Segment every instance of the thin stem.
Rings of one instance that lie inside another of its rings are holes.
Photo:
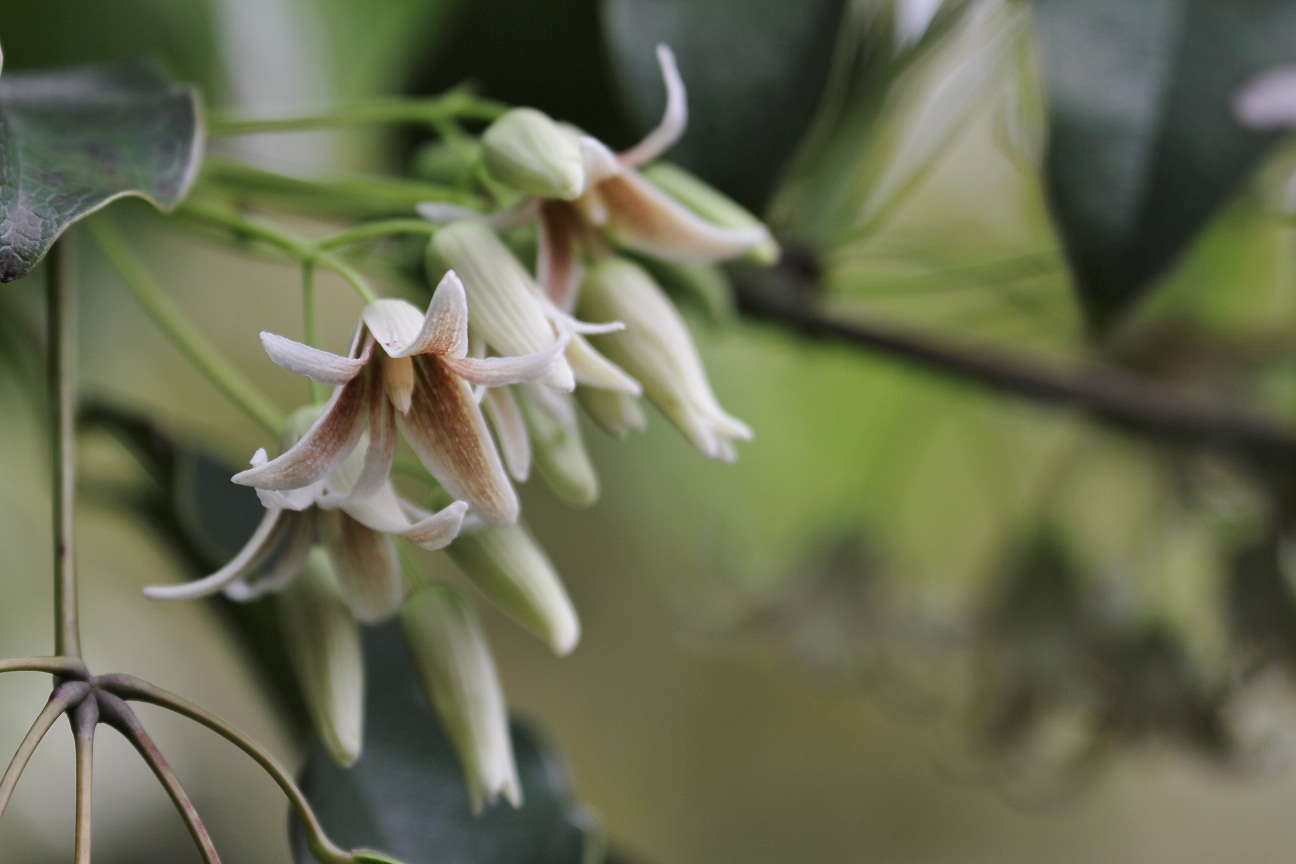
[[[76,657],[50,657],[29,656],[0,659],[0,674],[16,671],[35,671],[51,673],[61,678],[68,678],[84,680],[89,677],[87,668],[82,660]]]
[[[746,316],[767,320],[810,336],[844,343],[894,357],[952,377],[1035,402],[1082,409],[1095,418],[1115,426],[1174,441],[1235,451],[1248,457],[1282,485],[1296,466],[1296,433],[1263,417],[1241,412],[1217,399],[1173,389],[1164,383],[1106,367],[1076,365],[1072,368],[996,350],[964,348],[872,323],[840,321],[814,308],[808,291],[788,291],[787,275],[748,268],[734,268],[739,307]]]
[[[75,864],[90,864],[91,858],[92,806],[93,792],[93,753],[94,737],[99,718],[98,703],[96,698],[86,698],[78,705],[73,716],[76,767]]]
[[[377,299],[376,294],[357,270],[330,253],[319,250],[308,241],[272,225],[244,217],[237,213],[211,206],[189,202],[177,209],[174,214],[229,231],[239,237],[258,241],[284,252],[300,262],[315,261],[332,269],[351,285],[365,303],[370,303]]]
[[[315,281],[315,261],[307,261],[303,263],[302,282],[302,297],[304,324],[304,337],[307,345],[314,347],[318,346]],[[309,397],[312,404],[323,404],[326,400],[324,386],[312,378],[308,378]]]
[[[133,712],[125,702],[109,693],[99,692],[98,698],[107,722],[119,731],[132,744],[163,786],[185,824],[204,863],[209,864],[220,864],[219,855],[209,834],[191,799],[184,790],[175,773]]]
[[[98,678],[101,687],[125,699],[149,703],[165,708],[205,726],[239,748],[259,765],[275,782],[289,801],[306,831],[311,851],[321,864],[351,864],[355,857],[338,847],[328,838],[304,795],[291,776],[265,748],[217,716],[175,694],[130,675],[114,674]]]
[[[0,818],[2,818],[16,785],[41,741],[58,718],[90,692],[90,686],[84,682],[69,682],[58,686],[15,752],[4,774],[0,779]]]
[[[493,120],[508,109],[501,103],[478,97],[460,88],[437,97],[417,99],[382,99],[349,104],[314,114],[273,118],[246,118],[230,117],[215,113],[207,119],[207,130],[214,135],[239,135],[270,132],[283,132],[330,128],[341,128],[372,125],[413,124],[433,126],[444,119],[455,117],[474,120]]]
[[[328,250],[372,239],[383,238],[398,234],[433,235],[443,226],[426,220],[410,218],[411,219],[388,219],[364,223],[329,236],[315,244],[315,249]]]
[[[55,653],[62,656],[79,657],[81,652],[78,615],[74,534],[75,478],[76,348],[76,297],[68,251],[68,239],[53,244],[48,256],[48,365],[49,403],[51,407],[51,445],[54,476],[53,493]]]
[[[139,264],[116,227],[103,218],[89,222],[89,230],[106,258],[118,273],[125,285],[148,316],[192,364],[245,413],[271,434],[277,436],[281,433],[285,419],[283,413],[197,329]]]

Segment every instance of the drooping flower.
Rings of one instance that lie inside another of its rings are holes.
[[[598,251],[608,243],[670,262],[718,262],[754,252],[765,262],[776,260],[779,250],[763,223],[713,189],[676,168],[650,180],[637,169],[657,159],[679,139],[687,124],[686,92],[671,49],[660,45],[656,50],[668,94],[663,121],[638,144],[617,154],[594,138],[531,109],[518,109],[497,120],[483,136],[484,165],[498,179],[538,198],[532,206],[538,214],[540,229],[537,277],[551,300],[564,311],[572,311],[581,279],[581,248]]]
[[[234,482],[264,490],[283,491],[301,489],[325,479],[356,447],[367,426],[370,439],[355,485],[340,496],[353,501],[367,498],[387,480],[394,456],[398,426],[422,463],[452,496],[464,500],[488,523],[507,524],[517,520],[518,504],[470,385],[492,387],[546,378],[559,365],[569,337],[556,332],[551,345],[523,356],[476,358],[468,357],[468,308],[463,284],[452,270],[441,279],[425,315],[404,300],[380,299],[366,306],[349,354],[341,357],[270,333],[262,333],[262,342],[271,359],[283,368],[337,388],[318,419],[291,448],[277,458],[235,475]]]

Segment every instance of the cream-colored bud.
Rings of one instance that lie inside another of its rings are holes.
[[[509,111],[491,124],[482,135],[482,153],[483,165],[493,178],[528,195],[574,201],[586,188],[585,156],[578,139],[542,112],[529,108],[518,108]]]
[[[354,763],[361,753],[363,733],[364,681],[363,654],[359,627],[337,590],[330,560],[319,547],[312,550],[303,571],[277,598],[277,613],[288,657],[314,725],[328,754],[337,764],[346,767]]]
[[[503,694],[485,635],[469,603],[449,586],[429,585],[417,589],[405,602],[401,615],[402,627],[414,666],[425,693],[463,765],[474,813],[503,794],[515,807],[521,804],[521,789],[514,758]]]
[[[575,396],[581,407],[592,420],[606,433],[619,440],[623,439],[633,432],[639,432],[646,428],[647,419],[639,399],[628,394],[595,388],[581,386],[576,389]]]
[[[531,445],[534,463],[541,476],[561,500],[575,507],[588,507],[596,501],[600,491],[598,478],[584,444],[572,397],[542,386],[524,384],[516,386],[516,394]]]
[[[522,524],[491,526],[470,534],[461,534],[448,549],[450,556],[482,593],[503,611],[548,644],[557,655],[564,656],[574,649],[580,637],[580,624],[575,610],[555,568],[537,541]]]
[[[672,422],[699,451],[717,460],[732,461],[736,456],[733,440],[750,440],[751,429],[719,407],[685,322],[660,288],[643,269],[628,260],[613,258],[600,262],[588,271],[580,296],[580,314],[588,320],[618,320],[626,322],[625,331],[593,337],[598,348],[642,383],[645,396]]]
[[[716,189],[674,163],[658,162],[641,170],[641,174],[657,187],[703,218],[721,227],[741,230],[762,227],[763,221]],[[743,256],[744,260],[763,265],[773,265],[779,260],[781,253],[780,244],[770,236]]]
[[[526,270],[490,228],[480,221],[465,220],[447,225],[437,232],[429,246],[429,276],[438,279],[445,270],[453,269],[463,282],[467,298],[472,332],[502,355],[517,356],[541,352],[552,347],[559,337],[551,320],[547,317],[540,289]],[[571,391],[575,385],[572,370],[565,360],[560,360],[554,371],[541,380],[557,389]]]

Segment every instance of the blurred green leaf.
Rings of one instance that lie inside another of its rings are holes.
[[[419,691],[397,628],[371,628],[366,634],[367,699],[365,749],[360,761],[350,769],[338,769],[317,744],[311,751],[304,780],[305,790],[331,837],[345,847],[377,847],[409,864],[591,864],[600,858],[588,815],[579,809],[563,767],[544,741],[528,726],[515,723],[511,732],[525,801],[519,810],[502,801],[475,817],[471,812],[464,777],[454,752]],[[298,864],[314,864],[299,830],[294,845]]]
[[[1049,139],[1045,170],[1053,212],[1091,321],[1101,327],[1131,305],[1178,257],[1188,243],[1248,176],[1276,138],[1244,130],[1232,115],[1230,98],[1254,75],[1274,65],[1296,60],[1296,6],[1284,0],[1161,0],[1133,3],[1122,0],[1036,0],[1034,7],[1049,96]]]
[[[842,0],[633,0],[603,0],[603,22],[612,66],[634,121],[642,131],[653,127],[660,119],[666,97],[652,46],[663,42],[673,48],[689,93],[690,129],[670,156],[750,207],[763,205],[812,117],[823,89],[844,4]]]
[[[123,195],[139,195],[166,209],[183,198],[195,174],[200,152],[201,132],[194,92],[187,88],[170,84],[150,65],[130,64],[116,67],[91,67],[40,73],[9,73],[0,78],[0,283],[26,276],[67,226]]]

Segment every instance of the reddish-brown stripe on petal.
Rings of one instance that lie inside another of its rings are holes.
[[[542,205],[539,222],[540,238],[537,262],[537,278],[541,287],[552,303],[564,312],[570,312],[574,307],[581,275],[579,264],[577,244],[579,225],[578,217],[570,205],[557,201],[547,201]]]
[[[503,524],[517,521],[518,502],[468,384],[438,357],[424,355],[416,358],[416,386],[410,411],[398,419],[411,446],[425,466],[452,495],[465,500],[487,521]]]

